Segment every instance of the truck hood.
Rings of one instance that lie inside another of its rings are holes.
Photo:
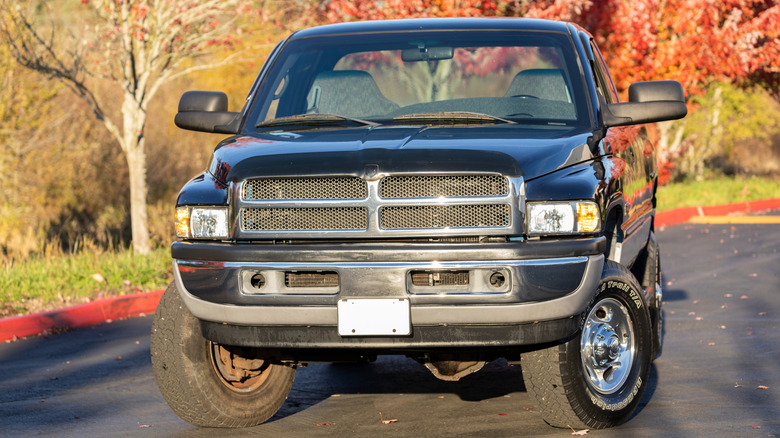
[[[486,172],[523,177],[527,180],[593,158],[587,143],[593,132],[572,134],[563,130],[519,128],[515,125],[472,127],[374,127],[304,131],[281,131],[229,138],[220,143],[215,149],[209,171],[218,180],[224,183],[241,181],[247,178],[261,176],[354,175],[364,177],[387,173],[450,172]]]

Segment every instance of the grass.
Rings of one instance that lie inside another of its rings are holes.
[[[780,197],[780,178],[738,177],[717,176],[707,180],[668,184],[659,188],[657,196],[658,202],[658,211],[664,211],[682,207],[717,205],[764,199],[776,198]]]
[[[172,280],[171,267],[170,248],[158,248],[147,256],[135,255],[130,249],[117,252],[80,252],[76,254],[34,257],[5,268],[0,278],[0,317],[5,317],[48,310],[61,307],[79,304],[96,299],[164,288]]]
[[[83,303],[90,300],[164,288],[172,280],[170,252],[169,247],[155,249],[149,256],[134,255],[130,249],[113,252],[88,250],[73,254],[42,256],[25,260],[8,267],[0,267],[4,272],[0,272],[0,318],[48,310]],[[658,194],[658,211],[670,210],[678,207],[716,205],[752,200],[780,197],[780,178],[771,179],[754,177],[715,177],[708,180],[671,184],[661,187]]]

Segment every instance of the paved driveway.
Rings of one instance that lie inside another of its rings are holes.
[[[659,231],[665,279],[666,338],[663,356],[655,363],[640,411],[625,425],[608,431],[590,431],[589,436],[615,437],[636,436],[744,436],[757,437],[780,436],[780,226],[768,224],[701,224],[675,226]],[[402,357],[381,357],[376,363],[360,365],[315,364],[299,369],[292,392],[284,407],[270,422],[248,430],[219,432],[227,436],[484,436],[499,437],[536,436],[571,436],[571,431],[546,427],[522,384],[521,370],[498,360],[479,373],[455,383],[437,381],[422,365]],[[0,344],[0,436],[213,436],[214,430],[196,428],[178,419],[169,409],[156,388],[148,355],[151,316],[120,321],[43,338],[34,337],[13,343]],[[396,423],[380,423],[380,411],[383,419],[398,419]]]

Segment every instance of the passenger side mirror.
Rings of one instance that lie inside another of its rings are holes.
[[[212,133],[237,134],[240,122],[240,113],[227,111],[228,107],[228,98],[225,93],[209,91],[188,91],[183,94],[179,101],[178,110],[174,121],[177,127],[189,130]]]
[[[676,81],[647,81],[632,84],[629,88],[629,102],[608,104],[603,106],[602,115],[605,126],[609,127],[630,125],[678,119],[685,117],[687,110],[684,93],[681,84]]]

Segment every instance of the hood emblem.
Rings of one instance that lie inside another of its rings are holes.
[[[366,164],[364,173],[366,178],[370,179],[374,177],[378,174],[379,169],[379,165],[377,164]]]

